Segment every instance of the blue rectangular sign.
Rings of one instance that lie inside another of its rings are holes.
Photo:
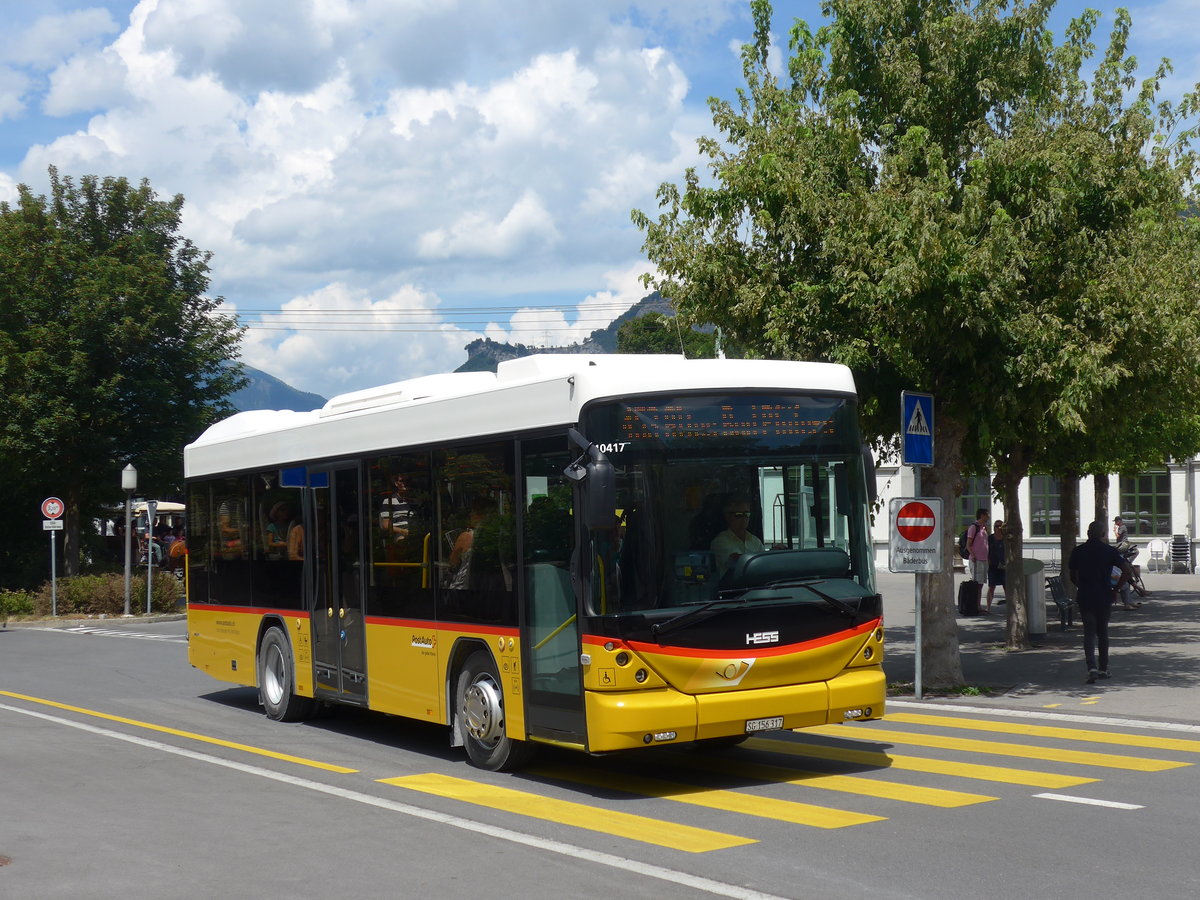
[[[928,394],[902,392],[901,434],[902,438],[902,464],[914,466],[932,466],[934,458],[933,436],[934,426],[933,395]]]

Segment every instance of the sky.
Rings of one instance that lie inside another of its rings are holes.
[[[707,99],[733,98],[742,78],[737,50],[752,34],[747,0],[170,0],[0,0],[0,200],[14,200],[18,183],[45,194],[51,164],[62,174],[146,178],[161,198],[184,194],[183,235],[213,254],[211,291],[247,326],[241,358],[296,387],[327,396],[456,368],[466,359],[464,345],[480,336],[536,345],[566,345],[605,325],[647,293],[638,277],[649,269],[630,210],[656,211],[656,189],[698,163],[696,139],[714,133]],[[1200,81],[1200,0],[1153,0],[1128,6],[1133,17],[1132,49],[1146,73],[1165,55],[1176,66],[1162,93],[1173,100]],[[823,22],[817,0],[775,0],[774,29],[781,41],[794,18]],[[1058,33],[1086,4],[1063,0],[1050,23]],[[1117,5],[1099,1],[1101,47]]]

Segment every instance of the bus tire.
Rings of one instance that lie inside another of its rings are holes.
[[[278,721],[297,721],[305,718],[311,714],[315,702],[310,698],[301,697],[296,694],[293,661],[290,645],[284,632],[279,627],[270,627],[264,635],[258,651],[257,669],[260,700],[268,717]]]
[[[463,743],[470,762],[478,768],[493,771],[506,771],[514,769],[525,763],[532,755],[532,750],[527,742],[512,739],[505,734],[505,716],[502,685],[490,654],[483,650],[476,650],[466,659],[459,673],[455,695],[456,711],[459,721]]]

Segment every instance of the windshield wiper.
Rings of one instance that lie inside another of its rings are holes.
[[[841,612],[849,616],[853,625],[859,611],[842,600],[817,589],[814,585],[826,583],[824,579],[814,581],[802,580],[778,582],[771,583],[766,587],[774,589],[786,587],[803,587]]]
[[[663,622],[652,624],[650,628],[652,634],[656,637],[660,637],[680,627],[720,604],[727,603],[745,603],[745,593],[736,597],[719,597],[686,611]]]
[[[803,587],[850,618],[853,625],[858,614],[857,610],[844,601],[817,589],[814,585],[826,583],[824,578],[816,581],[800,580],[775,582],[758,587],[749,589],[731,596],[729,591],[722,592],[724,595],[688,610],[664,622],[652,624],[650,628],[652,634],[658,638],[688,624],[720,604],[726,603],[739,604],[764,599],[770,592],[785,588]]]

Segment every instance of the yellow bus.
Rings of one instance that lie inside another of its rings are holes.
[[[542,743],[597,753],[693,742],[733,743],[759,732],[878,717],[884,713],[882,601],[875,588],[869,520],[873,474],[858,433],[854,382],[847,368],[828,364],[616,355],[540,355],[501,363],[497,372],[429,376],[335,397],[317,411],[247,411],[215,424],[185,449],[189,517],[188,618],[190,664],[220,680],[258,688],[267,716],[280,720],[302,719],[319,704],[350,704],[449,726],[450,741],[483,769],[513,769]]]

